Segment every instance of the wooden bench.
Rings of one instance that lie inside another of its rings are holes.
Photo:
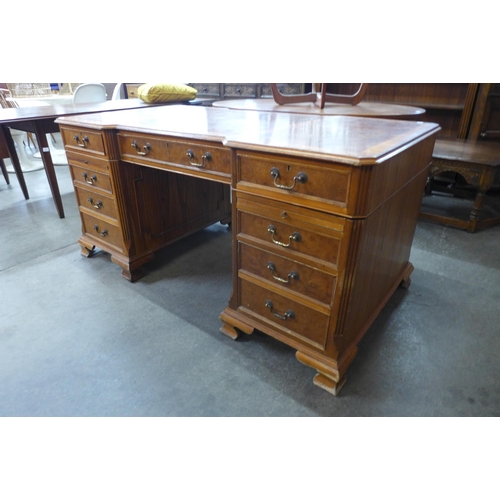
[[[435,145],[425,194],[430,196],[434,189],[434,180],[438,175],[448,172],[460,174],[466,182],[476,189],[472,210],[467,220],[453,216],[438,214],[429,210],[427,205],[425,196],[420,210],[419,220],[441,223],[448,226],[466,230],[471,233],[500,223],[500,213],[488,217],[484,215],[483,205],[486,194],[492,186],[496,176],[500,171],[500,143],[451,140],[437,140]]]

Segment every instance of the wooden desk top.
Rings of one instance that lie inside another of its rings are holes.
[[[355,106],[342,104],[326,103],[323,110],[313,103],[298,103],[283,105],[279,105],[272,99],[263,98],[261,99],[242,99],[215,101],[212,106],[217,107],[241,110],[254,111],[259,111],[306,114],[311,114],[319,116],[326,115],[336,115],[366,117],[405,118],[416,118],[425,113],[425,109],[416,107],[375,102],[367,102],[363,101]]]
[[[473,141],[445,140],[436,140],[433,156],[435,158],[450,160],[467,163],[473,163],[495,167],[500,166],[500,143]]]
[[[328,160],[354,165],[377,164],[414,141],[436,132],[440,127],[435,123],[364,118],[349,116],[317,116],[302,114],[241,111],[209,107],[180,105],[148,108],[87,115],[67,116],[58,118],[55,123],[62,125],[100,129],[113,129],[217,142],[230,147],[301,156],[306,152],[308,157]]]

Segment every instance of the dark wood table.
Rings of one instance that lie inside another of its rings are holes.
[[[36,137],[43,164],[59,217],[64,219],[64,211],[54,167],[47,140],[46,134],[59,132],[59,127],[54,121],[59,117],[73,115],[104,112],[129,109],[146,108],[157,105],[146,104],[141,99],[125,99],[121,100],[111,100],[99,103],[59,104],[47,106],[12,108],[0,109],[0,123],[4,137],[0,137],[0,141],[4,140],[4,145],[7,149],[16,175],[25,198],[29,200],[29,194],[14,143],[9,128],[34,133]],[[190,102],[196,104],[196,100]]]
[[[6,140],[5,137],[2,126],[1,128],[0,126],[0,168],[7,184],[9,184],[10,183],[8,173],[5,165],[3,159],[10,155],[9,154],[9,153]]]
[[[253,111],[261,111],[315,115],[319,116],[330,115],[335,115],[365,117],[396,119],[420,119],[425,112],[425,109],[416,107],[396,104],[375,102],[362,102],[354,106],[347,104],[326,103],[323,109],[313,103],[297,103],[281,105],[277,104],[273,99],[261,98],[263,99],[243,99],[225,100],[214,102],[211,106],[238,110]]]

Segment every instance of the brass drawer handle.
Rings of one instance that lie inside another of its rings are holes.
[[[98,209],[102,208],[103,204],[100,200],[96,203],[95,204],[92,197],[90,197],[89,196],[88,201],[94,208]]]
[[[86,148],[89,141],[88,136],[84,136],[82,140],[82,142],[80,142],[79,135],[75,133],[74,137],[73,137],[79,147],[81,147]]]
[[[141,151],[139,146],[135,140],[131,143],[131,145],[136,151],[136,153],[142,156],[146,156],[148,154],[151,149],[151,145],[148,143],[145,144],[142,149],[145,151]]]
[[[282,185],[277,183],[276,180],[280,177],[280,173],[278,168],[272,167],[270,173],[273,178],[274,185],[280,189],[291,190],[295,187],[297,181],[304,184],[308,181],[308,175],[303,172],[299,172],[293,179],[293,184],[290,186]]]
[[[274,263],[272,262],[268,262],[267,267],[271,272],[273,278],[278,281],[284,283],[288,283],[293,279],[298,280],[299,278],[299,274],[295,271],[291,271],[288,275],[288,279],[285,279],[275,275],[276,267]]]
[[[206,154],[201,157],[202,161],[201,163],[197,163],[192,161],[195,157],[194,153],[190,148],[185,155],[189,157],[189,162],[192,166],[199,167],[204,167],[205,159],[208,163],[208,161],[212,161],[212,156],[210,152],[204,153]]]
[[[287,311],[282,315],[273,311],[273,304],[270,300],[266,300],[265,302],[265,306],[269,308],[271,313],[275,316],[282,320],[293,319],[295,319],[295,314],[293,310],[289,310]]]
[[[100,236],[105,237],[109,234],[108,233],[107,229],[105,229],[101,232],[100,233],[98,225],[94,225],[93,228]]]
[[[93,185],[97,182],[97,177],[94,175],[93,175],[89,177],[87,173],[86,172],[82,174],[82,176],[85,180],[86,183]]]
[[[288,247],[290,246],[292,241],[295,241],[300,242],[301,240],[301,235],[297,232],[293,232],[289,237],[289,242],[285,243],[275,240],[274,236],[276,232],[276,229],[274,225],[269,225],[267,229],[271,234],[272,236],[272,241],[276,244],[284,247]]]

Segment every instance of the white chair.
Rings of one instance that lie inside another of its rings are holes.
[[[117,83],[114,88],[111,100],[118,100],[125,99],[126,97],[125,93],[124,84],[122,83]]]
[[[104,85],[100,83],[85,83],[76,88],[73,97],[73,103],[105,102],[107,98],[106,90]]]

